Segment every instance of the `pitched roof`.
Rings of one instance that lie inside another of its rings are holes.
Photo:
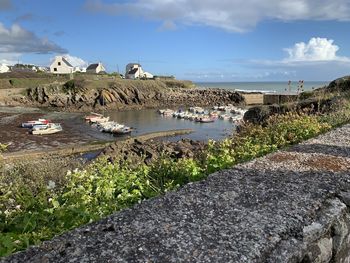
[[[72,67],[74,67],[63,57],[62,56],[62,60],[67,66]]]
[[[135,68],[131,70],[126,74],[135,74],[139,69],[140,68]]]
[[[94,64],[90,64],[87,68],[87,70],[95,70],[98,66],[100,64],[96,63]]]

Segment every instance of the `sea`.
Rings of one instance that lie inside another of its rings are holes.
[[[303,91],[309,91],[329,84],[329,81],[305,81],[302,83],[299,81],[291,81],[290,84],[286,81],[282,82],[282,81],[274,82],[196,82],[195,85],[200,88],[218,88],[232,90],[253,92],[256,91],[267,93],[281,93],[288,92],[297,93],[302,85]]]

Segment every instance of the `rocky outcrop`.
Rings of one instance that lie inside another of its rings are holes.
[[[117,160],[126,160],[131,163],[135,163],[144,162],[147,164],[149,164],[155,160],[163,154],[177,159],[186,157],[189,158],[198,157],[207,147],[206,143],[199,141],[195,141],[187,139],[183,139],[177,142],[172,142],[160,140],[132,140],[121,142],[117,142],[104,149],[101,155],[107,156],[109,160],[113,162]]]
[[[216,104],[244,104],[244,98],[238,93],[231,91],[216,89],[205,89],[183,88],[183,83],[179,80],[176,88],[176,81],[172,81],[171,87],[166,86],[164,82],[151,80],[145,81],[118,81],[111,82],[68,81],[64,86],[54,85],[49,85],[28,89],[27,94],[27,102],[36,106],[65,108],[75,110],[85,110],[104,107],[111,109],[133,109],[184,106],[196,105],[201,106],[210,106]]]

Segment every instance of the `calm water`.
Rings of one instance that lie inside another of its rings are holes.
[[[199,123],[187,120],[170,117],[166,117],[159,114],[154,110],[141,110],[139,111],[121,111],[123,112],[112,111],[105,113],[113,120],[135,128],[135,131],[131,134],[134,136],[152,132],[173,130],[180,129],[192,129],[196,131],[194,133],[176,137],[173,139],[188,138],[195,140],[206,140],[210,139],[219,140],[224,138],[231,134],[235,126],[229,121],[219,119],[212,123]]]
[[[195,83],[198,87],[205,88],[219,88],[233,90],[240,90],[255,91],[282,92],[288,90],[288,82],[199,82]],[[306,91],[315,88],[321,87],[329,83],[326,81],[304,81],[304,90]],[[296,92],[299,84],[298,81],[293,81],[290,86],[292,92]]]

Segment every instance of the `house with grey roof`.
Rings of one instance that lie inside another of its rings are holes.
[[[146,79],[152,79],[153,77],[154,76],[150,73],[143,70],[141,65],[138,63],[128,63],[126,67],[126,71],[125,78],[130,79],[141,79],[139,78]]]
[[[74,67],[69,63],[65,57],[61,56],[56,56],[50,67],[50,72],[54,74],[69,74],[73,73],[73,71]]]
[[[103,66],[101,62],[97,63],[91,64],[87,67],[86,72],[87,73],[92,73],[97,74],[106,72],[106,70],[104,66]]]

